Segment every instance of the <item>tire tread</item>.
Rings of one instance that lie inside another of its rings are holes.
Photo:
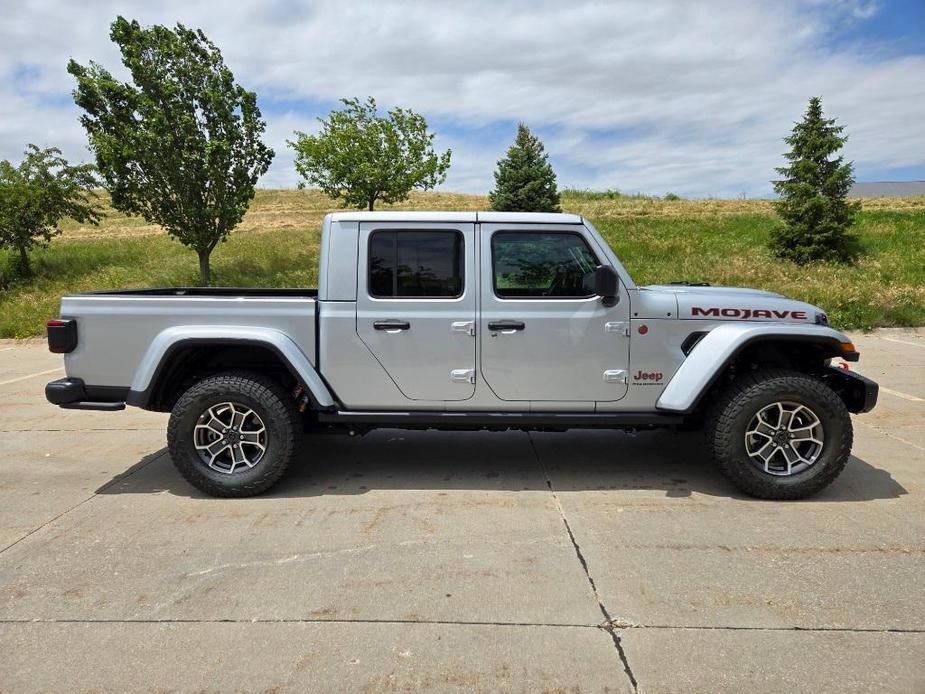
[[[853,441],[853,432],[849,414],[841,398],[822,382],[801,372],[784,369],[759,369],[736,379],[718,394],[707,413],[705,431],[710,451],[722,474],[743,492],[759,498],[777,500],[793,500],[811,496],[829,485],[843,470],[849,459]],[[827,403],[845,423],[844,431],[830,460],[820,472],[796,484],[782,484],[780,478],[769,475],[755,475],[742,468],[746,464],[735,456],[735,419],[745,404],[767,393],[782,390],[803,392],[809,398]]]
[[[241,498],[257,495],[271,488],[285,473],[293,453],[297,450],[301,432],[298,410],[281,385],[259,373],[249,372],[224,372],[201,379],[180,396],[175,405],[168,424],[167,437],[172,459],[175,467],[188,482],[198,489],[212,496],[228,498]],[[217,392],[245,394],[262,403],[269,410],[266,415],[286,425],[288,431],[279,443],[278,460],[264,467],[261,462],[262,474],[246,483],[238,483],[234,486],[223,485],[204,475],[197,468],[201,464],[177,453],[176,443],[188,432],[180,432],[180,423],[186,411],[200,398]]]

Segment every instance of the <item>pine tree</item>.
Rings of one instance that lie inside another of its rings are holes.
[[[510,147],[505,158],[499,160],[495,174],[495,188],[489,195],[492,209],[498,211],[559,212],[559,195],[557,190],[555,173],[548,161],[548,156],[541,141],[531,133],[525,124],[520,123],[514,144]]]
[[[820,97],[812,97],[802,121],[796,124],[790,136],[784,140],[792,148],[785,156],[790,164],[776,169],[783,179],[773,182],[775,191],[781,196],[774,206],[784,224],[772,231],[770,248],[777,256],[803,264],[814,261],[853,262],[861,251],[857,239],[850,231],[860,206],[859,202],[849,202],[846,195],[854,182],[852,163],[836,155],[848,138],[842,134],[845,126],[835,125],[835,119],[824,118]]]

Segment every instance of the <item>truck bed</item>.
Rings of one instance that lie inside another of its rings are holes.
[[[67,295],[61,299],[61,318],[77,319],[78,347],[64,356],[67,377],[82,379],[87,385],[129,388],[151,345],[164,330],[199,326],[205,328],[219,326],[233,335],[237,329],[261,328],[276,330],[292,339],[312,364],[316,364],[316,289],[213,288],[178,287],[90,292]]]

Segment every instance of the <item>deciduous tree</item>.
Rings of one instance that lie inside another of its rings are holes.
[[[131,82],[121,82],[97,62],[84,67],[71,59],[67,69],[76,79],[75,102],[87,112],[80,120],[86,130],[102,176],[111,193],[113,207],[163,226],[169,234],[198,253],[201,285],[211,284],[210,255],[218,243],[224,241],[245,214],[258,178],[266,171],[275,153],[260,140],[265,128],[254,94],[236,83],[218,48],[201,32],[179,24],[173,29],[157,25],[146,28],[119,16],[111,27],[110,37],[120,48],[123,63],[131,75]]]
[[[378,115],[376,103],[371,96],[364,103],[357,99],[341,99],[344,109],[332,111],[326,119],[319,119],[322,128],[316,136],[296,131],[296,139],[288,143],[296,151],[296,169],[309,184],[318,187],[334,198],[343,200],[343,206],[373,210],[376,202],[394,203],[407,199],[412,189],[428,190],[445,181],[451,158],[451,149],[439,154],[433,148],[434,135],[428,132],[424,117],[408,109],[396,108],[389,111],[387,117]]]
[[[80,222],[97,224],[101,215],[93,188],[97,185],[92,165],[70,166],[57,148],[41,149],[30,143],[18,167],[6,160],[0,161],[0,247],[8,247],[17,250],[19,271],[23,275],[32,274],[28,252],[34,245],[46,245],[54,235],[59,234],[58,224],[62,219],[70,218]]]

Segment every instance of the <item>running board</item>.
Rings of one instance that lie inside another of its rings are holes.
[[[118,411],[126,409],[126,402],[113,402],[107,401],[103,402],[87,401],[74,401],[76,402],[63,403],[58,406],[64,409],[85,410],[110,411]]]
[[[507,429],[523,429],[552,428],[557,429],[580,428],[613,429],[668,426],[683,423],[684,415],[645,412],[593,413],[566,412],[552,413],[407,411],[401,412],[358,411],[338,411],[334,412],[317,412],[318,423],[391,428],[421,428],[474,429],[490,428]]]

